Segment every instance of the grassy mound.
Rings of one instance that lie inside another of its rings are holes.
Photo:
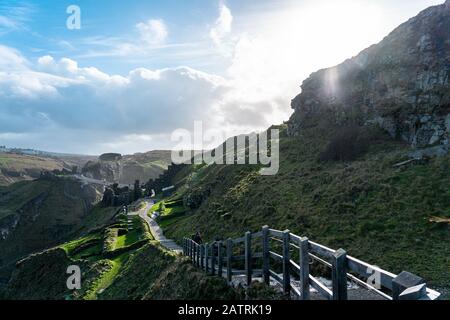
[[[103,293],[99,295],[99,299],[147,299],[156,300],[183,299],[237,299],[242,298],[242,293],[228,286],[225,280],[217,277],[209,277],[203,272],[197,269],[185,258],[179,257],[172,254],[163,249],[156,243],[152,243],[145,246],[135,252],[129,259],[116,279]]]

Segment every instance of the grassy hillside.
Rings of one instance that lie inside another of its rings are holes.
[[[149,299],[153,300],[158,299],[237,299],[241,297],[241,294],[229,287],[224,279],[220,279],[216,277],[209,277],[194,267],[186,258],[178,257],[173,254],[166,251],[154,243],[141,248],[132,255],[116,279],[103,293],[99,295],[99,299]]]
[[[67,240],[76,235],[104,225],[116,212],[117,208],[102,208],[93,206],[101,199],[101,192],[90,186],[83,186],[78,182],[73,180],[54,177],[16,183],[10,186],[0,188],[0,280],[5,281],[13,264],[16,260],[34,252],[48,248]]]
[[[227,299],[243,299],[245,295],[242,290],[229,287],[224,279],[208,276],[196,268],[184,257],[178,256],[165,250],[156,242],[152,241],[145,224],[139,217],[133,217],[133,229],[127,230],[127,217],[121,216],[110,226],[92,232],[82,237],[41,253],[34,254],[17,263],[12,279],[0,295],[4,299],[73,299],[82,300],[105,299]],[[71,291],[66,288],[67,270],[68,265],[78,265],[82,272],[82,290]],[[272,290],[255,290],[254,297],[260,292],[275,294]]]
[[[8,185],[15,182],[26,180],[37,179],[40,175],[41,171],[45,171],[60,170],[64,168],[69,169],[69,166],[62,161],[54,159],[34,156],[4,153],[0,153],[0,185]]]
[[[92,230],[81,237],[40,253],[31,255],[20,261],[15,265],[13,275],[3,294],[8,299],[84,299],[88,300],[97,299],[97,295],[111,284],[132,253],[147,243],[151,238],[146,226],[139,217],[134,217],[129,225],[126,217],[121,215],[108,222],[108,226]],[[68,290],[66,286],[67,275],[66,270],[69,265],[79,265],[82,272],[82,290],[74,292]]]
[[[7,285],[0,289],[0,299],[18,299],[33,300],[37,299],[64,300],[131,300],[202,299],[232,300],[248,298],[255,299],[281,297],[275,291],[260,284],[254,284],[246,295],[241,287],[234,288],[229,286],[223,277],[209,276],[192,265],[188,258],[169,252],[152,239],[146,223],[138,216],[128,217],[120,213],[106,226],[91,231],[83,236],[42,252],[28,256],[15,265],[12,278]],[[81,290],[68,290],[66,286],[67,276],[66,270],[69,265],[78,265],[81,270]]]
[[[258,168],[240,165],[228,166],[191,166],[178,175],[179,192],[172,198],[199,199],[199,208],[164,225],[166,235],[179,240],[199,229],[207,240],[213,240],[216,235],[223,238],[242,236],[246,230],[257,231],[265,224],[277,229],[287,229],[334,248],[344,248],[352,255],[393,272],[407,270],[423,277],[433,286],[448,286],[450,247],[448,246],[450,209],[450,156],[434,159],[400,167],[393,166],[406,159],[410,148],[375,132],[366,152],[353,161],[319,161],[329,142],[337,135],[332,128],[320,129],[304,129],[299,137],[288,137],[283,133],[280,143],[280,172],[274,176],[262,176],[258,174]],[[435,223],[439,217],[444,223]]]
[[[0,152],[0,186],[6,186],[21,181],[33,180],[34,179],[39,178],[42,171],[49,171],[65,169],[71,171],[74,166],[80,169],[89,161],[96,158],[92,156],[55,154],[56,155],[31,155],[15,153],[8,153]]]

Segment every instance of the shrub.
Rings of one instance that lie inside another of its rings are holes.
[[[378,131],[368,128],[354,125],[342,128],[328,144],[325,150],[320,155],[320,161],[353,161],[366,153],[369,149],[370,144],[379,138]]]

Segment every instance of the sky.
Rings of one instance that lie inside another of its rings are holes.
[[[300,84],[314,71],[337,64],[378,42],[396,27],[429,6],[441,4],[443,0],[192,0],[133,0],[121,1],[99,0],[38,0],[0,0],[0,145],[67,153],[96,154],[107,152],[133,153],[159,149],[169,149],[178,144],[170,138],[176,129],[193,130],[195,122],[201,121],[204,130],[212,129],[224,131],[224,139],[232,135],[264,130],[271,125],[285,122],[292,113],[289,102],[301,91]],[[80,11],[73,11],[74,4]]]

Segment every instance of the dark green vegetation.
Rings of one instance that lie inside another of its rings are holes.
[[[168,198],[170,199],[160,201],[155,203],[150,210],[149,213],[150,217],[153,212],[157,212],[161,215],[157,219],[158,224],[163,228],[185,217],[187,211],[184,206],[182,199],[175,199]]]
[[[448,223],[434,223],[432,217],[450,218],[450,157],[446,156],[399,167],[393,165],[405,160],[410,148],[399,142],[391,140],[375,129],[369,129],[370,146],[353,161],[319,161],[320,157],[336,136],[337,129],[316,127],[302,130],[302,134],[297,137],[288,137],[282,133],[280,144],[280,172],[274,176],[260,176],[256,167],[239,165],[229,166],[222,165],[194,166],[185,169],[176,176],[173,182],[178,186],[178,192],[173,198],[196,199],[194,209],[188,214],[163,225],[167,236],[178,240],[200,229],[205,240],[211,241],[217,236],[224,238],[242,236],[245,231],[258,231],[265,224],[280,230],[287,229],[333,248],[345,248],[349,254],[396,273],[406,269],[427,279],[432,286],[448,286],[450,248]]]
[[[133,253],[151,240],[146,224],[137,216],[131,218],[119,215],[106,227],[91,231],[82,237],[41,253],[32,255],[17,263],[11,279],[3,295],[8,299],[97,299],[97,295],[110,285]],[[73,292],[68,290],[66,286],[67,275],[66,270],[69,265],[79,265],[82,271],[82,290]],[[131,219],[131,224],[127,221]]]
[[[242,298],[242,294],[228,286],[225,280],[217,277],[209,277],[194,267],[186,258],[178,257],[164,250],[157,244],[152,243],[145,246],[133,253],[118,275],[116,279],[98,298],[103,299],[204,299],[235,299]]]
[[[83,186],[78,182],[67,178],[47,177],[32,181],[25,181],[16,183],[7,187],[0,187],[0,282],[4,282],[9,277],[9,273],[16,260],[24,257],[31,253],[39,251],[56,245],[62,242],[72,239],[82,233],[102,226],[113,217],[118,209],[94,207],[94,204],[101,198],[101,192],[90,186]]]
[[[208,276],[203,272],[195,268],[187,258],[170,253],[149,238],[148,233],[139,217],[133,218],[133,229],[127,231],[124,217],[120,217],[116,223],[88,234],[86,236],[41,253],[32,255],[17,263],[12,279],[0,297],[7,299],[73,299],[82,300],[105,299],[135,300],[141,299],[245,299],[245,292],[239,287],[235,289],[229,286],[224,279]],[[66,288],[67,276],[66,272],[68,265],[79,265],[82,272],[82,290],[70,291]],[[248,297],[254,299],[264,297],[277,297],[275,291],[255,283]]]

